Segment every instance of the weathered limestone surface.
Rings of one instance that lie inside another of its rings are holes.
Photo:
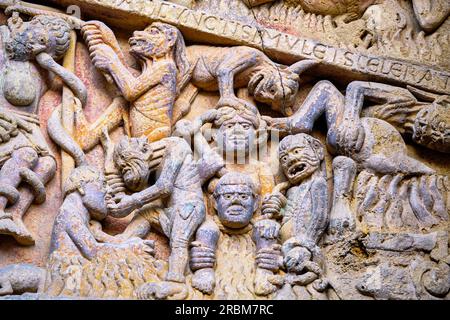
[[[43,6],[20,1],[0,0],[0,295],[10,299],[440,299],[450,299],[449,215],[450,211],[450,25],[448,1],[410,0],[346,1],[142,0],[54,0]]]

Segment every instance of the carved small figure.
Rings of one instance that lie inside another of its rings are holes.
[[[123,194],[114,196],[107,204],[112,216],[123,217],[140,208],[160,199],[164,204],[163,209],[158,218],[163,231],[170,240],[170,247],[169,268],[166,278],[167,282],[158,284],[162,289],[167,286],[171,286],[178,290],[185,281],[185,270],[188,263],[188,245],[198,227],[205,220],[205,208],[198,170],[189,145],[182,139],[176,137],[166,138],[157,143],[150,144],[146,138],[131,138],[123,137],[114,149],[114,160],[116,165],[123,177],[125,187],[136,192],[130,195]],[[130,236],[141,236],[147,234],[150,229],[150,222],[140,215],[130,224],[125,232]],[[154,161],[153,147],[161,143],[165,145],[162,160]],[[151,173],[156,171],[157,179],[151,186],[147,187]]]
[[[324,162],[324,149],[320,141],[306,134],[289,135],[281,141],[279,147],[279,155],[280,163],[284,173],[288,179],[288,184],[284,184],[283,188],[288,188],[286,194],[287,200],[279,191],[266,198],[263,207],[263,213],[272,214],[276,212],[278,217],[282,211],[281,236],[285,267],[288,273],[285,279],[285,285],[279,293],[278,298],[295,297],[299,299],[324,297],[324,292],[328,285],[324,275],[324,263],[320,248],[318,244],[328,224],[328,190]],[[296,286],[305,287],[306,289],[295,288]]]
[[[40,129],[38,114],[39,100],[46,90],[44,80],[39,71],[38,67],[48,70],[53,74],[59,75],[68,86],[82,102],[86,102],[86,90],[82,82],[73,74],[54,61],[63,57],[69,46],[70,36],[70,27],[63,19],[42,15],[37,16],[25,23],[16,12],[8,21],[8,26],[0,26],[0,69],[2,89],[0,93],[0,116],[1,120],[0,129],[1,140],[0,151],[1,155],[0,184],[0,234],[12,235],[18,242],[24,245],[34,245],[34,239],[22,222],[22,218],[32,202],[41,203],[46,199],[45,186],[54,175],[56,170],[56,162]],[[18,186],[23,182],[27,186]]]

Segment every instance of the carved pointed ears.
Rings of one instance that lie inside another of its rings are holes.
[[[305,71],[314,66],[320,63],[318,62],[320,61],[312,60],[304,60],[297,62],[292,65],[289,68],[288,66],[288,70],[297,74],[300,75]]]

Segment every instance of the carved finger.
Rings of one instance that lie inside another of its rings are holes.
[[[278,265],[274,265],[273,263],[259,263],[258,266],[260,268],[275,272],[276,271],[279,269]]]
[[[10,140],[10,136],[9,134],[4,128],[0,127],[0,142],[6,142]]]
[[[418,190],[418,182],[417,178],[413,178],[409,186],[410,192],[409,197],[409,201],[414,214],[421,224],[426,227],[430,227],[438,223],[436,220],[431,214],[424,206],[420,198]]]
[[[191,266],[192,269],[196,269],[196,270],[200,269],[211,268],[214,266],[214,263],[210,264],[212,263],[192,263]]]
[[[11,122],[3,120],[4,119],[0,119],[0,126],[6,130],[6,131],[10,132],[14,131],[17,127],[16,125],[11,123]]]
[[[425,207],[428,211],[431,211],[433,207],[433,201],[431,196],[427,179],[427,176],[424,175],[420,177],[419,184],[419,188],[418,190],[421,198]]]
[[[438,178],[436,175],[432,175],[430,178],[428,189],[430,194],[432,198],[433,205],[432,207],[432,211],[444,221],[448,221],[449,217],[449,216],[446,209],[445,201],[443,195],[438,187]]]

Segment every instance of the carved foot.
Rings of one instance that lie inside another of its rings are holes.
[[[215,286],[215,274],[213,269],[211,268],[207,268],[203,269],[200,269],[195,272],[192,278],[192,286],[205,294],[209,295],[213,293]]]
[[[181,300],[186,299],[188,293],[186,285],[184,283],[180,283],[168,281],[162,281],[164,282],[152,283],[148,283],[143,285],[138,289],[136,294],[139,300],[144,300]]]
[[[26,246],[30,246],[35,244],[35,241],[32,236],[23,223],[23,222],[18,220],[14,221],[9,218],[4,219],[0,219],[0,234],[9,235],[13,237],[20,244]]]

